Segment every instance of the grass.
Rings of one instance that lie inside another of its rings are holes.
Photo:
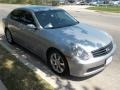
[[[54,88],[44,80],[40,77],[39,77],[31,70],[26,66],[19,61],[4,48],[1,45],[0,48],[0,78],[3,82],[7,88],[9,90],[54,90]]]
[[[102,6],[97,6],[89,7],[88,9],[92,10],[101,11],[109,12],[116,13],[120,13],[120,6],[115,6],[109,5],[106,5]]]

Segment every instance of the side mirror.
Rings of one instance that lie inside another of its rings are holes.
[[[28,24],[27,26],[32,29],[36,29],[36,26],[33,24]]]

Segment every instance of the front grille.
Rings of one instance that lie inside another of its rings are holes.
[[[93,56],[96,57],[103,56],[107,54],[112,50],[113,46],[112,42],[106,46],[101,48],[94,51],[92,51]]]

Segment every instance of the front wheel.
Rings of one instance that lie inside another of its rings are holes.
[[[50,52],[48,57],[50,66],[53,71],[59,75],[69,75],[69,70],[67,61],[63,55],[58,51],[56,50],[54,50]]]

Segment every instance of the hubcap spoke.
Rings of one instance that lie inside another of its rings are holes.
[[[53,65],[57,65],[55,58],[54,60],[52,56],[51,58],[51,64]]]
[[[59,67],[59,71],[62,72],[64,71],[64,67],[63,69],[60,65]]]
[[[57,59],[59,61],[61,59],[60,55]]]
[[[53,56],[56,61],[57,57],[57,56],[55,52]]]
[[[60,66],[64,66],[64,63],[60,63]]]

